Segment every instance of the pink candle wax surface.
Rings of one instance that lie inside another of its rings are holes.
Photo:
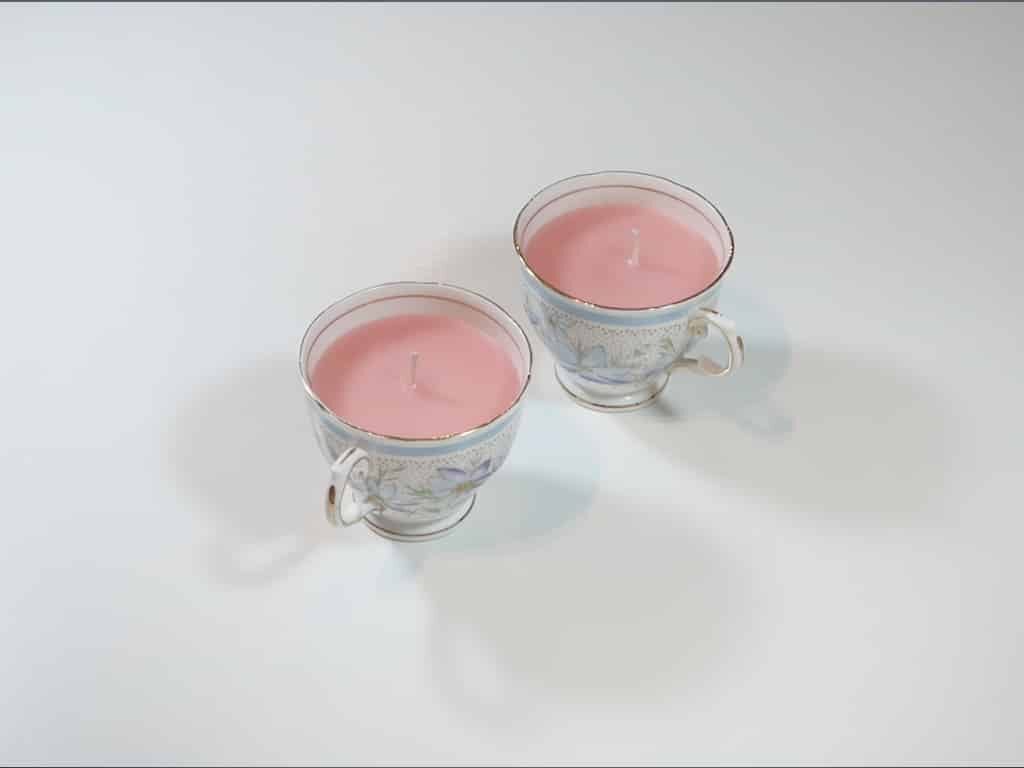
[[[410,438],[432,438],[462,432],[490,421],[508,409],[518,396],[523,382],[512,359],[499,342],[458,317],[406,313],[379,319],[355,328],[333,341],[312,370],[310,386],[323,403],[348,424],[382,435]]]
[[[575,209],[545,223],[527,243],[524,257],[535,274],[564,293],[597,305],[627,309],[654,307],[676,302],[697,294],[712,283],[719,275],[723,265],[706,239],[683,223],[653,208],[636,204],[607,204]]]

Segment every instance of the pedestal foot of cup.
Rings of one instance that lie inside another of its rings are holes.
[[[387,539],[404,542],[417,542],[433,540],[448,534],[468,517],[474,506],[476,499],[475,493],[471,497],[455,508],[451,514],[443,518],[426,522],[398,522],[393,519],[382,519],[379,515],[372,513],[366,515],[362,520],[371,531]]]
[[[652,405],[664,389],[670,377],[668,373],[663,373],[644,382],[639,382],[635,385],[593,385],[580,380],[556,364],[554,368],[556,378],[563,389],[576,403],[586,408],[601,412],[626,412],[640,409]]]

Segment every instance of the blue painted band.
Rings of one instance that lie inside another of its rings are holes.
[[[682,304],[659,310],[604,310],[573,301],[553,291],[538,281],[524,269],[521,269],[522,282],[526,290],[531,291],[539,300],[553,305],[560,310],[575,317],[601,324],[619,327],[644,327],[664,324],[683,320],[696,308],[714,301],[715,291],[700,295]]]
[[[384,455],[408,457],[438,456],[464,450],[484,442],[495,436],[507,426],[510,419],[515,418],[521,404],[497,422],[463,437],[454,437],[447,440],[421,443],[407,443],[377,438],[361,433],[349,431],[321,411],[319,418],[324,427],[350,445],[357,445],[365,450]]]

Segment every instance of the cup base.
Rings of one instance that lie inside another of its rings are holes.
[[[623,392],[621,385],[616,387],[585,384],[555,363],[555,377],[563,389],[575,402],[583,407],[600,412],[626,412],[642,409],[653,404],[666,386],[670,377],[668,373],[663,373],[637,385],[630,385],[629,391]]]
[[[425,523],[410,522],[406,523],[398,523],[392,519],[384,520],[374,513],[367,514],[363,519],[368,528],[378,535],[391,540],[403,542],[419,542],[432,540],[445,536],[466,519],[473,508],[476,500],[475,492],[471,497],[455,508],[451,514],[443,518]]]

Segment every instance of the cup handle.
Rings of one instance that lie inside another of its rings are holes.
[[[325,501],[325,510],[328,521],[335,526],[349,526],[361,520],[368,510],[360,510],[351,495],[346,493],[349,488],[349,481],[351,474],[359,464],[365,462],[368,467],[371,459],[364,450],[354,447],[345,452],[335,461],[330,470],[331,475]]]
[[[706,337],[708,325],[714,327],[722,336],[728,344],[729,356],[727,363],[723,366],[706,356],[702,356],[695,358],[681,357],[672,365],[671,370],[684,369],[702,375],[718,377],[727,375],[740,367],[744,359],[744,349],[742,337],[737,334],[735,323],[711,308],[699,308],[689,322],[689,329],[692,335],[701,338]]]

